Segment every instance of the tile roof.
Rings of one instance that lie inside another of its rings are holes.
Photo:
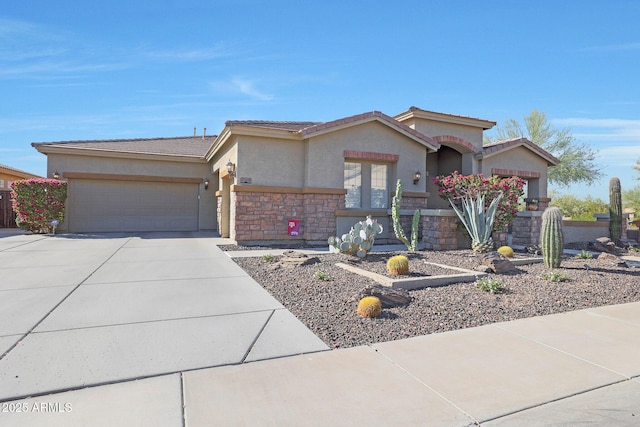
[[[1,164],[0,165],[0,169],[2,169],[6,170],[10,172],[14,172],[20,175],[27,175],[31,177],[37,177],[38,175],[15,168],[7,165]]]
[[[314,125],[321,123],[322,122],[300,121],[275,121],[253,120],[231,120],[224,123],[228,126],[247,126],[264,128],[285,130],[289,131],[296,132]]]
[[[526,147],[548,161],[552,165],[556,165],[560,163],[560,160],[536,144],[525,138],[514,138],[510,139],[497,141],[490,144],[484,145],[481,151],[474,156],[477,158],[485,158],[519,146],[524,146]]]
[[[200,136],[180,137],[154,138],[126,139],[71,141],[31,143],[35,148],[54,147],[59,147],[92,150],[118,152],[169,155],[196,157],[202,158],[215,139],[215,135],[204,137]]]

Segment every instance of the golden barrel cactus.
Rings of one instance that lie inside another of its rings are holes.
[[[409,260],[406,256],[402,255],[397,255],[399,256],[394,256],[390,258],[387,262],[387,271],[392,275],[405,275],[409,273]]]
[[[363,317],[368,318],[372,318],[376,317],[380,315],[382,311],[382,307],[380,299],[374,296],[368,296],[361,299],[358,305],[357,310],[357,314]]]
[[[501,247],[497,249],[497,252],[504,256],[508,258],[512,258],[514,256],[514,252],[512,248],[508,246],[501,246]]]

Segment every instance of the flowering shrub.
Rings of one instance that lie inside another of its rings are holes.
[[[485,207],[486,209],[499,194],[503,194],[502,199],[498,205],[497,211],[492,231],[500,231],[509,224],[518,212],[518,200],[524,193],[523,189],[526,181],[519,177],[501,178],[495,176],[485,177],[481,174],[464,176],[455,170],[451,175],[441,175],[432,179],[438,189],[440,197],[446,200],[451,200],[459,206],[464,197],[473,197],[485,195]]]
[[[52,220],[56,220],[60,222],[64,221],[65,203],[67,195],[67,182],[53,179],[33,178],[26,180],[14,181],[11,186],[12,207],[16,214],[16,224],[22,229],[34,232],[46,232],[50,229]]]

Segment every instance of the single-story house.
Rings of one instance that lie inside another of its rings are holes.
[[[446,201],[440,199],[431,177],[452,173],[519,176],[528,180],[528,197],[544,203],[547,196],[547,167],[558,164],[557,158],[524,138],[482,146],[483,131],[497,124],[488,120],[411,108],[395,116],[373,111],[328,122],[227,121],[219,135],[148,139],[32,143],[35,148],[48,156],[48,176],[58,175],[69,182],[68,208],[63,229],[72,232],[100,232],[182,230],[213,230],[240,243],[297,242],[325,242],[329,236],[340,234],[368,215],[377,219],[386,229],[379,239],[393,239],[393,233],[389,234],[391,199],[397,178],[403,182],[403,209],[436,211],[448,208]]]

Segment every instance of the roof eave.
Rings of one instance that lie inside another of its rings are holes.
[[[462,116],[444,113],[429,111],[415,108],[414,110],[413,108],[392,117],[396,120],[403,122],[410,119],[415,118],[423,119],[461,125],[466,126],[480,128],[487,130],[493,128],[497,123],[497,122],[484,119]]]
[[[129,151],[123,151],[99,149],[50,145],[42,143],[32,143],[33,147],[43,154],[61,154],[99,157],[122,158],[132,159],[153,160],[200,163],[205,161],[204,156],[172,154],[152,153]]]

